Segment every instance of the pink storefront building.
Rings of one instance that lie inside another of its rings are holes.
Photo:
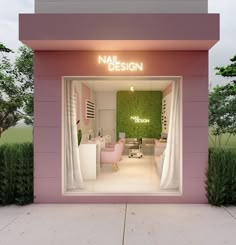
[[[35,14],[20,14],[19,38],[25,44],[34,50],[34,185],[35,203],[183,203],[207,203],[205,184],[208,159],[208,73],[209,51],[219,40],[219,14],[208,14],[208,0],[158,0],[154,1],[112,0],[108,1],[92,0],[35,0]]]

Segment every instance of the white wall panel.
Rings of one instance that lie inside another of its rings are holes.
[[[116,92],[96,92],[96,109],[116,109]]]

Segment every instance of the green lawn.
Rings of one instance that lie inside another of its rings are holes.
[[[225,144],[228,138],[228,134],[226,134],[222,136],[221,145],[223,147],[231,148],[235,148],[236,150],[236,136],[231,136],[226,146]],[[211,139],[210,138],[209,136],[209,146],[212,146],[210,147],[214,146],[214,145]],[[213,139],[215,139],[213,135],[212,138]]]
[[[7,130],[3,133],[1,138],[0,139],[0,144],[7,143],[19,143],[28,142],[32,142],[33,138],[33,129],[32,127],[28,127],[24,126],[26,127],[13,127]]]
[[[32,142],[33,136],[33,131],[32,127],[13,127],[4,132],[1,138],[0,139],[0,144],[7,143],[15,143],[28,142]],[[228,148],[235,148],[236,150],[236,136],[232,136],[226,146]],[[224,135],[222,139],[222,145],[223,147],[227,139],[227,135]],[[209,146],[213,146],[212,142],[209,137]]]

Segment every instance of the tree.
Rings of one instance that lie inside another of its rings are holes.
[[[219,71],[215,74],[220,75],[224,77],[236,77],[236,55],[234,55],[234,57],[229,60],[233,63],[232,64],[225,66],[219,67],[214,68]]]
[[[222,135],[226,133],[229,135],[225,143],[226,145],[232,135],[236,135],[236,81],[234,80],[229,83],[223,86],[216,86],[213,91],[209,95],[209,124],[212,130],[212,135],[216,136],[215,137],[215,141],[211,138],[215,146],[218,144],[220,147],[221,143]],[[232,64],[224,67],[216,67],[217,73],[215,74],[225,77],[236,77],[236,54],[231,60]]]
[[[213,141],[215,146],[218,144],[220,147],[221,143],[222,135],[227,133],[229,134],[228,138],[225,143],[226,145],[231,136],[236,134],[236,83],[231,83],[223,86],[216,86],[213,91],[209,95],[209,124],[211,128],[211,133],[215,136],[215,140]]]
[[[19,109],[23,106],[22,93],[20,87],[16,83],[17,78],[17,74],[13,68],[9,58],[5,57],[5,53],[13,52],[2,44],[0,44],[0,51],[2,56],[0,58],[0,138],[2,133],[12,126],[15,126],[18,121],[22,118],[22,114]]]
[[[12,50],[6,47],[4,44],[0,43],[0,52],[4,52],[8,53],[12,52]]]
[[[4,45],[0,43],[0,51],[1,55],[0,60],[0,137],[8,128],[16,125],[19,120],[24,119],[26,124],[33,124],[33,58],[33,51],[27,47],[23,46],[19,48],[18,54],[14,63],[5,55],[13,51],[9,49]]]
[[[33,50],[29,48],[26,46],[21,46],[19,49],[18,55],[16,59],[15,65],[18,73],[19,74],[18,79],[20,79],[20,81],[22,85],[22,89],[24,93],[23,102],[24,100],[24,105],[23,109],[25,113],[24,119],[26,124],[28,124],[32,125],[34,120],[33,115],[33,99],[34,83],[34,79],[33,58]]]

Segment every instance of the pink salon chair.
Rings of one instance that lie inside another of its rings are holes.
[[[117,142],[119,143],[115,144],[114,148],[106,148],[101,150],[100,158],[101,168],[103,164],[112,164],[112,169],[118,171],[119,168],[117,163],[120,161],[122,153],[123,153],[124,148],[124,144],[121,142]]]
[[[111,143],[107,145],[106,145],[105,149],[108,151],[113,150],[116,144],[118,143],[122,143],[122,152],[120,160],[122,160],[122,156],[125,146],[125,138],[121,138],[117,143]]]
[[[118,139],[120,140],[116,143],[112,143],[106,144],[106,147],[104,148],[114,148],[117,143],[121,142],[123,144],[123,148],[124,148],[125,142],[125,138],[121,138],[123,139]]]

